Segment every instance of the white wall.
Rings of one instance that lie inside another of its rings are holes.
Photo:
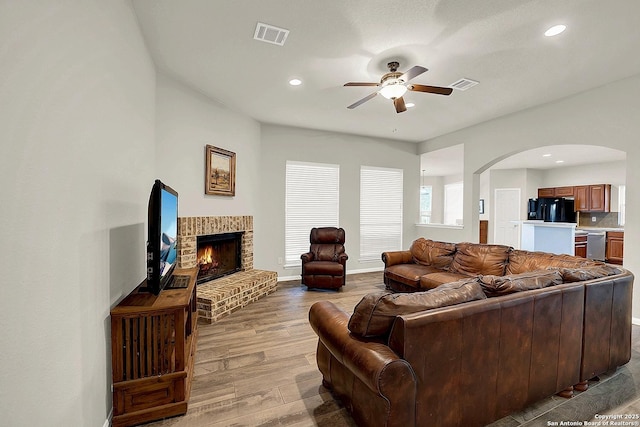
[[[628,166],[640,162],[640,120],[640,74],[632,77],[544,105],[476,125],[420,144],[419,153],[426,152],[465,142],[465,224],[471,224],[462,230],[429,230],[429,237],[440,240],[459,241],[468,240],[477,235],[477,211],[467,210],[466,206],[476,203],[479,193],[479,179],[477,174],[509,155],[536,147],[559,144],[577,144],[600,145],[626,151]],[[624,266],[636,274],[640,273],[640,219],[640,169],[628,167],[626,171],[627,221],[625,228],[625,249]],[[635,284],[633,316],[640,319],[640,285]]]
[[[103,426],[111,409],[111,369],[109,315],[111,306],[144,278],[144,225],[147,201],[154,174],[154,110],[155,72],[129,1],[86,0],[61,2],[27,1],[1,1],[0,8],[0,137],[2,152],[0,159],[0,187],[2,244],[0,248],[1,291],[0,304],[0,424],[8,426]]]
[[[626,161],[615,161],[602,163],[550,169],[543,171],[543,185],[547,187],[598,184],[612,184],[617,186],[625,183],[626,175]]]
[[[261,173],[260,144],[260,124],[254,120],[231,111],[214,101],[159,73],[157,81],[157,123],[156,127],[157,143],[157,178],[174,188],[179,194],[179,216],[255,215],[256,211],[256,203]],[[205,195],[205,145],[212,145],[236,153],[236,196]]]
[[[544,178],[544,187],[568,186],[577,185],[602,184],[611,184],[611,212],[618,212],[618,193],[620,185],[625,184],[626,176],[626,161],[617,161],[615,162],[610,162],[594,164],[586,166],[579,166],[555,169],[545,171]]]
[[[359,263],[359,186],[361,165],[404,169],[404,228],[403,247],[407,247],[414,240],[414,224],[419,220],[419,157],[416,153],[416,144],[304,129],[262,124],[262,148],[260,178],[259,212],[256,216],[254,226],[256,231],[255,260],[256,265],[277,272],[280,277],[300,276],[300,269],[285,269],[277,263],[279,257],[284,258],[285,214],[285,169],[287,160],[340,164],[340,225],[346,232],[346,249],[349,256],[347,271],[383,267],[382,262],[368,263]]]

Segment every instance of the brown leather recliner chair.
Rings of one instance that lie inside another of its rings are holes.
[[[312,228],[310,235],[310,251],[301,255],[302,265],[302,283],[309,288],[314,288],[337,289],[345,285],[346,277],[346,263],[348,256],[345,252],[345,234],[344,229],[332,227]]]

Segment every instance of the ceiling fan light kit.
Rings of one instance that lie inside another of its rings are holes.
[[[452,93],[453,89],[449,88],[414,84],[407,85],[408,81],[427,71],[425,67],[415,66],[404,73],[398,72],[399,63],[395,61],[388,63],[389,72],[382,76],[380,83],[356,82],[348,82],[343,86],[375,86],[380,88],[377,91],[348,106],[347,109],[352,109],[373,98],[379,93],[384,97],[392,100],[397,113],[406,112],[406,105],[402,96],[408,91],[424,92],[448,96]]]
[[[401,80],[394,79],[393,81],[389,81],[385,82],[379,92],[382,96],[388,99],[394,99],[402,96],[407,92],[407,88]]]

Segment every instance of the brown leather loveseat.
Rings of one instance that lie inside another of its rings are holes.
[[[631,313],[633,274],[619,267],[575,257],[514,250],[496,245],[427,243],[422,249],[428,252],[419,264],[405,253],[387,253],[383,258],[405,262],[387,263],[386,271],[393,265],[407,265],[384,277],[388,287],[417,291],[408,293],[376,292],[366,295],[350,314],[328,301],[317,302],[310,309],[309,322],[319,337],[316,358],[325,385],[343,400],[360,426],[483,426],[556,393],[570,395],[574,385],[584,388],[590,378],[628,363],[631,355]],[[438,246],[454,245],[454,253],[442,254]],[[438,286],[432,284],[436,279],[444,282]],[[431,274],[441,275],[422,279]]]

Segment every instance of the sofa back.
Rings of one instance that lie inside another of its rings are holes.
[[[414,263],[422,265],[432,266],[446,270],[448,269],[453,259],[456,249],[456,245],[452,243],[435,241],[423,238],[417,238],[412,244],[409,250],[411,253],[412,259]]]
[[[621,274],[583,282],[585,289],[584,341],[583,356],[581,368],[581,380],[586,380],[627,363],[631,356],[631,328],[633,289],[634,275],[627,270],[623,270]]]
[[[513,250],[509,252],[508,262],[506,268],[505,274],[518,274],[538,270],[546,269],[550,267],[567,268],[578,268],[591,266],[604,265],[602,262],[565,254],[555,254],[537,251],[517,250]]]
[[[415,370],[418,386],[415,425],[460,426],[481,426],[519,410],[534,402],[563,390],[579,382],[582,352],[583,319],[585,288],[582,283],[571,283],[407,315],[397,317],[389,337],[389,346],[401,357],[408,361]]]
[[[480,274],[487,275],[504,275],[506,266],[509,259],[509,252],[513,248],[503,245],[479,244],[465,242],[456,244],[456,251],[448,271],[468,276],[475,276]]]

